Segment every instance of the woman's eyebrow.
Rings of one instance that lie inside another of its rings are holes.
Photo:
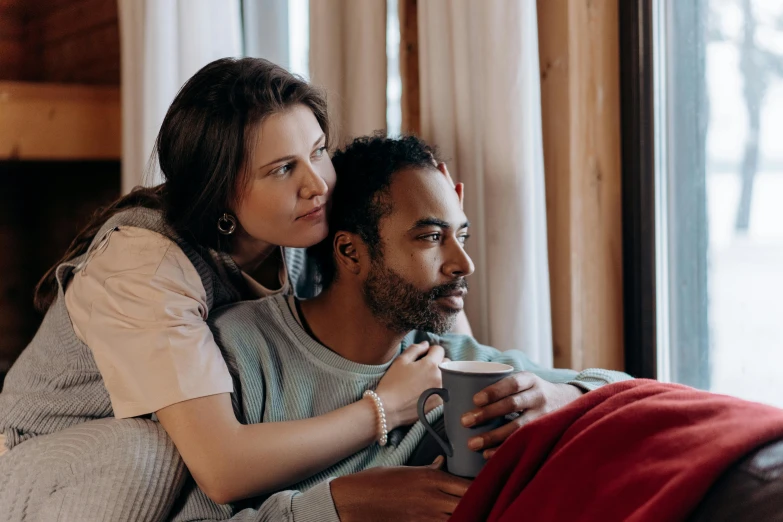
[[[260,167],[259,166],[259,170],[274,164],[295,159],[296,155],[286,155],[288,156],[281,157],[266,164]],[[322,133],[314,143],[312,147],[316,146],[325,138],[325,134]]]

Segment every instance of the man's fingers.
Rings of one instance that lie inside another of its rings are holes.
[[[473,399],[476,406],[483,406],[490,404],[510,395],[521,392],[530,388],[535,384],[537,378],[534,374],[527,372],[520,372],[509,376],[487,387],[475,395]]]
[[[521,412],[539,407],[542,403],[544,398],[543,393],[537,388],[532,388],[520,393],[514,394],[492,403],[487,406],[473,410],[464,414],[461,419],[463,426],[468,427],[484,423],[490,420],[514,413]]]
[[[491,448],[493,449],[488,449],[484,451],[483,452],[483,457],[487,460],[491,458],[498,451],[497,448]]]
[[[438,470],[442,468],[444,464],[445,460],[445,459],[442,455],[438,455],[435,459],[430,465],[426,466],[427,467],[431,469]]]
[[[465,493],[472,482],[471,480],[466,479],[452,475],[442,471],[439,471],[439,479],[436,485],[437,489],[446,494],[461,498]]]
[[[469,439],[468,444],[469,450],[478,451],[496,447],[503,443],[508,437],[522,426],[528,422],[523,415],[500,427],[485,433]]]
[[[443,361],[445,354],[444,348],[438,345],[430,346],[425,358],[430,360],[437,365]]]
[[[429,350],[430,346],[428,341],[422,341],[422,342],[413,344],[406,348],[398,358],[410,362],[416,360],[426,353]]]

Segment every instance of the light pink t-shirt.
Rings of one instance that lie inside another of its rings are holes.
[[[77,336],[90,347],[111,399],[115,417],[124,418],[148,414],[185,400],[233,391],[233,383],[225,362],[206,322],[207,314],[206,293],[198,272],[181,249],[165,236],[142,228],[122,227],[112,233],[104,247],[98,248],[83,268],[75,273],[65,292],[65,303]],[[261,298],[288,290],[287,272],[283,264],[279,276],[280,287],[275,290],[267,289],[244,273],[251,290]]]

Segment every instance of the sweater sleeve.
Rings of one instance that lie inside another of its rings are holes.
[[[501,351],[494,348],[482,345],[472,337],[458,334],[446,334],[441,336],[420,332],[416,332],[413,337],[413,342],[428,340],[433,344],[439,344],[446,350],[446,356],[455,361],[481,361],[505,363],[512,366],[518,371],[529,371],[550,382],[571,384],[586,392],[596,389],[603,385],[632,379],[630,375],[617,371],[591,368],[579,372],[569,369],[554,369],[541,366],[529,359],[526,354],[518,350]]]
[[[257,509],[244,509],[233,516],[229,521],[234,522],[340,522],[330,491],[330,480],[320,483],[304,492],[289,490],[279,492],[271,496]]]

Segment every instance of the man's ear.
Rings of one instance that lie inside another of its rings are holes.
[[[361,270],[360,257],[357,245],[359,238],[354,234],[342,231],[335,234],[333,245],[335,259],[337,264],[342,266],[347,271],[354,274],[359,274]]]

